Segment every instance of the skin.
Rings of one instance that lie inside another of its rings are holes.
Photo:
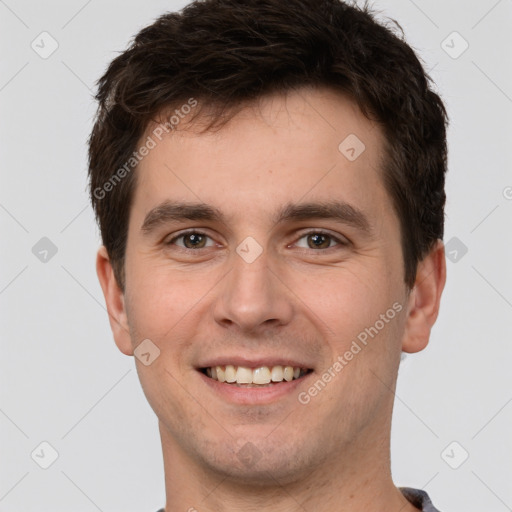
[[[437,316],[446,276],[444,246],[440,240],[419,265],[415,287],[411,291],[405,286],[399,222],[382,182],[383,136],[381,129],[364,117],[352,101],[329,89],[304,89],[292,93],[267,97],[243,110],[221,129],[200,134],[200,118],[162,138],[137,167],[137,184],[130,215],[125,265],[126,285],[124,293],[118,288],[105,247],[98,251],[97,270],[106,301],[116,345],[129,356],[143,339],[151,339],[161,353],[148,367],[135,359],[143,390],[159,421],[165,468],[166,512],[193,510],[206,511],[408,511],[416,510],[393,485],[390,472],[390,426],[395,386],[401,351],[414,353],[425,348]],[[278,357],[298,359],[313,370],[288,393],[263,403],[236,403],[213,390],[196,366],[221,354],[249,358]],[[362,211],[369,222],[370,233],[336,219],[307,218],[274,223],[274,213],[287,204],[342,200]],[[146,234],[141,230],[146,214],[165,200],[208,204],[223,213],[222,221],[197,220],[167,221]],[[355,339],[397,303],[403,308],[306,404],[299,403],[298,394],[306,391],[348,350]],[[337,148],[350,133],[364,142],[366,150],[352,163]],[[260,257],[248,264],[235,250],[250,235],[263,248]],[[186,248],[179,234],[193,227],[209,237],[204,248]],[[309,244],[316,229],[331,235],[321,249]]]

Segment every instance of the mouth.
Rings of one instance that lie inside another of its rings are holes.
[[[287,383],[301,379],[313,371],[312,369],[300,367],[278,365],[272,366],[260,366],[253,368],[245,366],[227,365],[200,368],[199,371],[209,378],[220,383],[229,384],[236,387],[253,388],[273,387],[283,383]]]

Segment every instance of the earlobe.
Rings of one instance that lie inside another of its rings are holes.
[[[127,355],[133,355],[133,349],[130,336],[125,305],[124,295],[119,286],[116,280],[110,260],[106,248],[102,245],[97,252],[96,267],[97,275],[104,295],[110,323],[115,342],[121,352]]]
[[[439,239],[432,249],[418,265],[415,284],[410,294],[409,299],[405,329],[402,346],[402,351],[410,353],[419,352],[427,346],[432,328],[438,316],[441,296],[446,280],[446,262],[443,242]]]

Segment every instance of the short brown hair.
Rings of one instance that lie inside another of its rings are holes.
[[[405,282],[410,288],[414,285],[418,263],[443,235],[445,195],[444,186],[447,156],[446,141],[446,111],[416,55],[398,32],[378,22],[368,6],[358,7],[335,0],[196,0],[177,13],[167,13],[139,32],[127,50],[114,59],[98,82],[98,112],[89,141],[89,171],[91,200],[118,284],[124,289],[124,261],[130,208],[137,175],[126,168],[150,122],[167,110],[195,98],[213,114],[213,120],[228,119],[241,105],[272,93],[289,91],[306,86],[334,88],[356,102],[363,113],[381,125],[386,141],[386,161],[383,171],[383,181],[400,220]]]

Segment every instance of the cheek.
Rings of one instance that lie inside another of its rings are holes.
[[[374,268],[361,264],[348,264],[342,267],[334,268],[319,272],[311,272],[293,276],[290,280],[290,286],[296,293],[306,307],[305,313],[309,310],[314,313],[318,320],[324,323],[327,330],[342,336],[353,335],[357,329],[373,324],[378,319],[380,314],[386,312],[397,299],[396,292],[396,283],[393,283],[393,277],[380,263]]]
[[[374,379],[368,370],[387,376],[390,369],[394,368],[399,355],[405,305],[401,287],[397,282],[396,269],[388,269],[383,258],[372,258],[362,264],[352,264],[315,273],[304,274],[297,276],[290,282],[290,286],[301,300],[300,314],[308,318],[311,325],[324,335],[327,355],[325,363],[328,367],[341,356],[350,374],[361,378],[360,371],[364,374],[366,379]]]
[[[157,396],[163,382],[169,381],[168,386],[176,387],[176,383],[166,371],[177,377],[183,376],[191,370],[189,362],[194,340],[200,340],[206,334],[205,323],[208,318],[209,298],[220,278],[216,272],[202,273],[170,269],[167,262],[146,261],[141,258],[136,265],[127,266],[127,298],[126,305],[132,343],[135,347],[144,339],[150,339],[159,349],[159,356],[151,366],[140,368],[141,381],[150,389],[155,388]],[[152,368],[151,374],[143,371],[148,368]]]
[[[146,334],[152,333],[159,338],[182,322],[190,312],[201,307],[201,303],[215,281],[214,275],[198,276],[192,272],[184,272],[174,269],[170,269],[168,262],[161,262],[150,261],[146,258],[134,258],[133,263],[127,266],[127,291],[130,297],[130,311],[134,326],[139,330],[143,328]]]
[[[127,291],[126,309],[129,322],[130,332],[133,346],[137,347],[143,340],[150,340],[151,359],[157,355],[148,366],[136,358],[136,366],[141,386],[150,405],[159,417],[169,416],[179,418],[189,399],[179,383],[191,369],[186,363],[191,339],[196,335],[197,323],[192,313],[198,306],[198,298],[191,287],[178,280],[155,279],[147,273],[145,279],[131,281],[131,287]],[[174,426],[179,429],[179,424]]]

